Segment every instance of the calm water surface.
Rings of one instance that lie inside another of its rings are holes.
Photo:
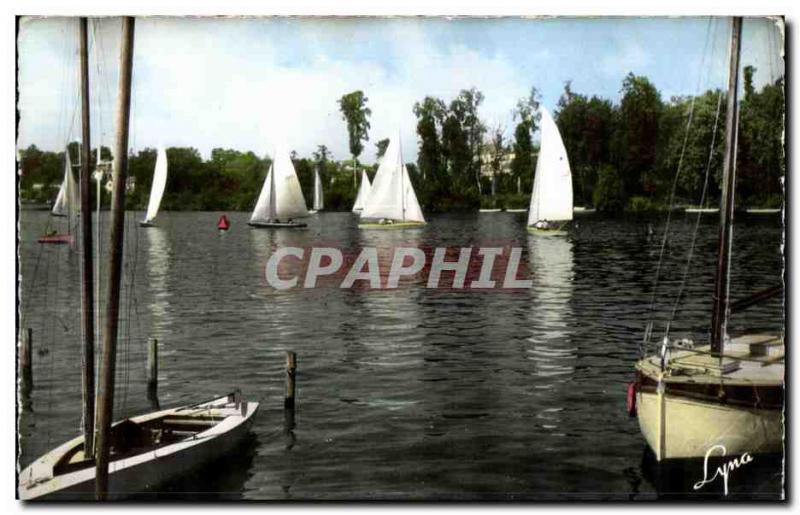
[[[703,478],[701,462],[670,469],[652,465],[637,423],[625,412],[625,390],[633,372],[649,310],[664,218],[617,220],[581,214],[566,237],[534,237],[525,232],[525,213],[493,213],[429,217],[429,226],[417,231],[360,231],[351,213],[323,213],[310,218],[307,230],[277,231],[249,229],[246,213],[228,213],[233,229],[221,236],[214,228],[220,213],[161,213],[157,228],[141,229],[136,223],[141,214],[128,213],[116,418],[148,411],[144,370],[147,337],[160,340],[159,399],[163,407],[210,398],[237,388],[263,403],[251,436],[234,459],[216,465],[202,478],[170,487],[181,496],[257,499],[419,499],[424,500],[651,499],[681,490],[688,495],[719,496],[722,484],[695,494],[688,485]],[[34,328],[34,409],[20,418],[22,466],[80,431],[80,316],[78,252],[67,247],[36,244],[37,236],[60,223],[45,212],[20,212],[21,325]],[[393,291],[342,290],[330,285],[312,290],[277,292],[265,283],[263,271],[268,256],[279,246],[379,247],[383,264],[395,246],[456,247],[496,244],[523,247],[525,270],[534,286],[525,292],[428,290],[421,281],[407,283]],[[740,217],[736,228],[732,294],[734,299],[780,282],[782,271],[782,228],[779,216]],[[716,215],[704,215],[673,334],[703,338],[709,323],[717,234]],[[656,333],[669,315],[681,282],[696,215],[675,215],[655,300]],[[731,479],[732,495],[776,499],[783,486],[779,460],[757,459],[746,471]],[[782,302],[778,298],[734,317],[733,333],[746,327],[776,331],[783,330]],[[284,351],[288,349],[298,353],[298,405],[293,426],[282,411]]]

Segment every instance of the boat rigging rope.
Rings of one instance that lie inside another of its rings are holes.
[[[684,158],[694,116],[694,110],[697,94],[699,94],[702,76],[702,71],[705,66],[705,56],[711,40],[713,18],[709,17],[706,32],[706,38],[701,60],[696,93],[691,99],[685,131],[676,171],[672,184],[669,198],[668,211],[658,256],[658,261],[654,277],[651,298],[648,311],[648,317],[650,321],[645,332],[645,336],[640,344],[640,355],[645,356],[651,335],[653,317],[659,282],[671,221],[676,191],[681,173]],[[713,54],[713,45],[710,46]]]
[[[691,266],[702,214],[701,210],[697,214],[684,272],[682,278],[669,320],[670,323],[674,321],[687,280]],[[707,203],[707,194],[711,165],[713,158],[716,141],[717,130],[723,95],[721,89],[718,94],[716,111],[708,157],[705,170],[704,182],[699,205],[704,208]]]

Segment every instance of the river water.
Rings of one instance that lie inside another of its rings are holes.
[[[246,397],[262,402],[251,436],[234,457],[170,488],[162,497],[295,500],[647,500],[672,495],[707,498],[721,496],[721,482],[695,493],[689,485],[702,478],[702,463],[691,463],[667,470],[652,463],[635,419],[626,416],[625,395],[648,319],[665,218],[609,219],[591,214],[578,215],[568,235],[561,237],[528,236],[523,212],[429,216],[429,226],[413,231],[361,231],[351,213],[322,213],[309,218],[308,229],[272,231],[248,228],[246,213],[228,213],[233,228],[222,236],[216,230],[217,212],[159,214],[158,227],[144,229],[135,224],[141,214],[128,213],[115,418],[149,411],[144,370],[147,337],[160,340],[159,402],[164,406],[200,401],[240,387]],[[61,223],[44,212],[20,212],[21,326],[34,328],[34,389],[29,410],[20,419],[22,466],[80,431],[80,321],[79,254],[67,246],[37,245],[36,237]],[[323,245],[352,250],[372,246],[382,255],[400,246],[432,247],[507,246],[523,248],[521,275],[534,281],[531,289],[471,291],[427,289],[423,280],[404,281],[396,290],[341,289],[327,282],[314,289],[274,290],[264,280],[264,266],[275,247]],[[737,216],[731,292],[734,299],[781,282],[783,229],[779,216]],[[703,215],[672,334],[703,338],[709,324],[717,235],[717,215]],[[660,334],[680,288],[696,215],[674,214],[655,296],[656,334]],[[779,499],[782,487],[781,458],[759,458],[730,481],[731,498]],[[776,298],[734,317],[731,330],[783,331],[783,301]],[[293,422],[283,413],[284,353],[297,352],[297,407]],[[106,245],[108,216],[104,213],[102,243]]]

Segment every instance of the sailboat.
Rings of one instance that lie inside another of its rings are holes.
[[[76,213],[78,205],[78,186],[73,174],[69,151],[68,147],[65,151],[65,164],[64,177],[55,201],[51,211],[52,215],[58,217],[71,217]]]
[[[297,228],[306,227],[306,223],[296,222],[292,219],[308,216],[308,212],[299,181],[288,153],[280,149],[275,152],[274,159],[269,170],[248,225],[258,228]]]
[[[79,202],[78,186],[72,171],[69,149],[65,149],[65,164],[64,177],[51,212],[52,217],[67,217],[67,232],[59,234],[55,230],[38,238],[39,243],[48,244],[71,244],[73,241],[72,233],[77,217]]]
[[[362,170],[361,184],[360,184],[356,199],[352,211],[355,213],[360,213],[362,212],[367,199],[371,191],[372,186],[369,179],[366,170]]]
[[[547,109],[541,106],[541,134],[540,149],[537,161],[527,223],[528,231],[533,234],[565,234],[562,230],[567,223],[573,219],[573,201],[572,178],[567,154],[557,126]]]
[[[314,181],[313,204],[312,209],[309,213],[316,213],[324,209],[324,198],[321,178],[320,177],[318,168],[315,168],[314,175]]]
[[[734,207],[736,136],[738,117],[737,91],[742,18],[736,17],[732,24],[725,150],[720,208],[720,233],[716,281],[713,297],[714,305],[711,315],[710,341],[706,344],[670,339],[668,325],[658,353],[641,358],[636,364],[636,380],[628,387],[628,413],[637,418],[645,440],[659,462],[678,459],[704,458],[713,451],[715,457],[777,453],[782,452],[784,441],[783,411],[784,407],[785,350],[783,334],[746,334],[732,337],[727,334],[728,318],[733,313],[783,292],[782,287],[774,287],[736,302],[729,301],[730,255],[732,249],[732,222]],[[644,342],[651,340],[652,324],[648,324]]]
[[[166,185],[168,168],[167,155],[164,148],[160,147],[158,150],[148,206],[145,219],[140,222],[140,226],[145,227],[151,227],[155,225],[155,219],[157,215]]]
[[[112,196],[108,287],[100,380],[96,414],[94,383],[93,283],[90,203],[89,199],[88,26],[88,19],[80,18],[81,59],[81,90],[83,110],[83,166],[81,172],[82,210],[82,318],[83,434],[63,444],[36,460],[18,474],[18,495],[21,500],[76,500],[120,498],[156,488],[218,458],[234,449],[249,430],[259,403],[244,401],[239,391],[203,402],[162,410],[112,423],[116,372],[116,354],[125,219],[124,204],[133,48],[134,18],[124,18],[123,23],[119,98]],[[95,417],[98,423],[95,440]]]
[[[406,167],[403,161],[399,132],[391,140],[382,159],[361,213],[362,219],[373,219],[377,222],[358,224],[361,229],[418,228],[424,226],[426,222],[416,196]]]

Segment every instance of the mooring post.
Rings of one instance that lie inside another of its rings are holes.
[[[157,395],[158,383],[158,340],[154,338],[150,338],[148,342],[147,369],[147,383],[148,397],[151,398]]]
[[[295,386],[296,368],[296,353],[291,351],[286,351],[286,386],[284,404],[284,409],[294,410],[295,404],[296,384]]]
[[[20,372],[22,383],[22,392],[25,396],[33,390],[32,356],[32,328],[25,328],[22,332],[21,338],[20,359],[19,357]]]

